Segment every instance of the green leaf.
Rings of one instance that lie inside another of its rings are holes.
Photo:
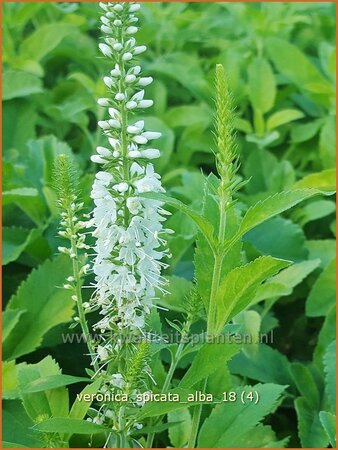
[[[314,189],[294,189],[296,190],[282,192],[266,198],[250,208],[245,214],[240,226],[237,239],[261,223],[291,208],[306,199],[318,194],[319,192]]]
[[[304,397],[300,397],[295,400],[295,406],[297,414],[298,420],[298,432],[302,447],[305,448],[323,448],[327,447],[328,442],[328,438],[320,422],[319,416],[317,411],[312,409],[309,405],[307,401]]]
[[[216,406],[208,418],[204,421],[199,435],[198,448],[227,448],[236,447],[238,442],[242,435],[253,429],[264,417],[275,409],[286,386],[271,384],[263,385],[259,384],[254,386],[245,386],[235,389],[238,400],[234,402],[227,402]],[[246,398],[245,405],[241,401],[241,396],[242,392],[247,394],[250,392],[257,392],[259,399],[256,405],[254,401],[250,401]]]
[[[263,256],[245,265],[234,269],[228,273],[221,283],[217,295],[217,309],[216,332],[222,329],[223,325],[233,317],[248,306],[254,297],[259,286],[262,282],[290,264],[288,261],[276,259],[270,256]]]
[[[96,394],[101,384],[101,380],[97,379],[92,383],[86,386],[77,397],[69,413],[69,417],[75,419],[83,419],[87,413],[90,407],[91,402],[85,401],[83,398],[84,395],[88,394],[92,396]]]
[[[320,259],[321,263],[320,266],[323,270],[327,266],[330,261],[335,257],[336,253],[336,241],[333,239],[320,239],[316,240],[307,240],[306,245],[309,251],[309,259]]]
[[[39,61],[40,60],[49,53],[56,48],[65,37],[74,32],[74,27],[70,25],[62,23],[53,23],[51,24],[43,25],[22,41],[19,51],[24,57]]]
[[[214,265],[215,259],[212,250],[201,233],[198,233],[194,258],[195,268],[195,274],[198,292],[203,301],[206,311],[208,311],[210,299]],[[223,279],[229,271],[241,264],[241,252],[242,244],[240,241],[232,247],[223,260],[221,272],[221,279]],[[215,228],[217,226],[218,218],[218,207],[214,201],[208,196],[205,203],[205,213]],[[235,234],[238,229],[239,219],[234,209],[230,209],[227,213],[227,235],[232,236]],[[212,207],[213,203],[215,208]]]
[[[329,116],[321,130],[320,134],[319,147],[320,156],[324,169],[336,168],[336,118],[333,116]]]
[[[336,261],[334,258],[328,265],[319,276],[313,286],[310,293],[306,303],[306,316],[312,317],[325,316],[331,308],[335,303],[336,293]]]
[[[196,400],[190,398],[196,394],[196,391],[189,390],[180,388],[176,388],[168,391],[167,395],[171,394],[173,400],[174,395],[178,394],[179,401],[164,401],[146,402],[145,404],[136,416],[136,420],[144,420],[145,418],[164,415],[176,410],[184,408],[188,406],[193,406],[204,402]]]
[[[335,202],[330,200],[318,200],[309,203],[295,212],[292,216],[294,220],[299,222],[302,227],[309,222],[317,220],[327,216],[334,213],[336,208]]]
[[[2,264],[5,265],[9,263],[18,259],[21,254],[30,243],[37,239],[42,232],[42,230],[36,229],[29,230],[21,227],[14,227],[3,227],[3,237],[2,260]]]
[[[266,45],[269,55],[279,72],[286,76],[291,81],[303,89],[307,83],[318,82],[328,85],[328,83],[318,70],[309,60],[299,48],[283,39],[273,37],[266,40]]]
[[[270,131],[283,125],[299,119],[304,117],[304,115],[301,111],[293,109],[286,109],[277,112],[273,114],[268,118],[267,123],[267,130]]]
[[[74,305],[70,297],[69,292],[59,287],[63,285],[64,281],[71,273],[71,269],[69,259],[64,256],[60,256],[51,261],[48,260],[37,269],[33,270],[26,280],[21,284],[16,294],[11,298],[6,310],[27,310],[21,318],[11,334],[6,340],[3,351],[5,359],[14,359],[18,357],[31,352],[40,344],[45,333],[50,329],[58,324],[68,322],[72,317]],[[25,339],[21,338],[25,335]]]
[[[3,100],[9,100],[14,98],[30,96],[33,94],[35,94],[43,92],[42,82],[38,77],[30,73],[22,71],[10,69],[11,70],[5,70],[3,74]]]
[[[318,409],[320,405],[320,394],[314,378],[309,368],[304,365],[300,363],[294,363],[290,365],[290,371],[298,390],[303,397],[307,399],[309,406],[314,410]]]
[[[165,289],[170,293],[167,294],[158,293],[158,300],[156,300],[156,303],[168,309],[173,311],[184,312],[186,311],[186,299],[189,294],[193,288],[193,283],[190,281],[184,278],[176,276],[168,276],[167,279],[169,281],[169,285]]]
[[[311,273],[318,267],[320,263],[320,259],[314,259],[291,265],[280,272],[269,280],[268,283],[281,283],[286,287],[293,288],[299,284]]]
[[[211,248],[214,248],[214,236],[213,238],[214,229],[211,223],[205,218],[180,201],[174,198],[172,198],[160,193],[152,193],[148,192],[141,195],[141,197],[154,199],[168,204],[172,206],[181,211],[190,217],[196,224],[207,240]]]
[[[329,439],[332,448],[336,448],[336,416],[330,413],[325,411],[321,411],[319,414],[320,421]]]
[[[263,383],[286,383],[293,386],[294,384],[293,380],[290,375],[290,364],[287,358],[277,350],[272,348],[268,345],[260,344],[257,352],[249,355],[242,352],[234,357],[230,362],[229,365],[231,373],[236,374],[256,380]]]
[[[42,224],[45,217],[46,212],[46,208],[44,203],[37,190],[33,188],[23,187],[21,188],[13,189],[3,192],[3,205],[5,206],[8,204],[14,203],[32,219],[38,226]]]
[[[57,374],[59,375],[52,375],[39,379],[27,384],[22,390],[23,393],[30,393],[39,392],[65,386],[76,383],[83,382],[87,382],[91,379],[82,377],[76,377],[69,375]]]
[[[2,378],[3,382],[2,389],[2,393],[3,399],[15,399],[20,398],[20,395],[18,389],[17,371],[20,366],[26,363],[17,364],[13,361],[5,361],[2,365]]]
[[[336,337],[336,308],[332,307],[325,319],[318,336],[318,339],[314,354],[314,361],[321,371],[324,369],[323,364],[323,358],[328,346]]]
[[[69,418],[65,418],[53,417],[35,425],[33,429],[43,432],[57,433],[76,434],[90,435],[104,432],[109,430],[103,426],[84,420]]]
[[[317,173],[313,173],[296,182],[294,186],[295,189],[307,188],[320,190],[321,192],[329,195],[333,194],[336,190],[336,169],[327,169]]]
[[[179,422],[178,425],[169,428],[169,435],[170,441],[174,448],[183,448],[187,444],[190,434],[191,426],[191,422],[192,422],[189,410],[187,409],[181,409],[174,411],[168,413],[168,422],[170,423],[175,422]]]
[[[202,379],[206,378],[224,365],[237,353],[238,353],[241,347],[233,343],[213,343],[205,343],[200,349],[194,359],[191,366],[183,377],[179,385],[179,387],[186,389],[194,386]]]
[[[274,105],[276,93],[276,85],[274,75],[270,64],[264,57],[255,57],[249,67],[249,81],[248,85],[249,91],[249,96],[252,104],[255,110],[259,110],[263,113],[268,112]]]
[[[323,360],[324,364],[325,378],[325,389],[333,412],[335,412],[336,404],[336,341],[333,341],[327,348]]]
[[[8,446],[3,448],[41,448],[43,444],[39,440],[37,435],[32,430],[33,422],[27,415],[22,405],[21,401],[15,400],[7,400],[3,402],[2,420],[2,424],[4,445]]]
[[[19,322],[20,316],[26,311],[17,309],[11,309],[13,310],[8,310],[3,312],[2,317],[3,322],[2,323],[2,340],[5,341],[15,327],[18,322]]]
[[[245,235],[244,240],[246,242],[250,242],[262,255],[270,255],[274,257],[294,261],[300,261],[306,259],[308,253],[305,247],[305,236],[301,227],[290,220],[280,217],[275,217],[264,222],[256,227]]]
[[[60,387],[40,392],[26,393],[25,390],[26,386],[34,382],[38,382],[39,379],[55,375],[60,375],[61,371],[57,363],[49,356],[48,356],[36,364],[28,364],[19,368],[18,371],[18,376],[20,393],[23,400],[23,404],[27,413],[33,421],[39,421],[43,417],[52,417],[50,416],[65,417],[68,415],[68,393],[65,387]]]

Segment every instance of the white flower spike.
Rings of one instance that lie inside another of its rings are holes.
[[[104,43],[99,45],[100,50],[113,64],[111,71],[103,80],[109,91],[106,98],[98,99],[98,104],[107,110],[106,117],[97,124],[107,139],[106,145],[97,147],[97,154],[92,156],[92,162],[103,165],[94,181],[91,196],[95,204],[92,218],[89,223],[94,228],[93,235],[96,241],[94,247],[95,257],[93,267],[96,291],[91,302],[94,307],[99,307],[102,318],[94,327],[103,333],[103,338],[112,331],[143,329],[147,315],[151,310],[156,289],[163,290],[166,283],[161,274],[162,268],[167,266],[161,261],[167,254],[166,241],[160,236],[166,232],[163,226],[165,212],[161,202],[139,196],[146,192],[164,192],[159,176],[149,161],[160,156],[160,150],[145,147],[149,140],[160,138],[161,133],[153,131],[144,131],[144,122],[132,120],[133,111],[151,107],[154,101],[145,99],[143,88],[153,81],[152,77],[141,77],[141,66],[136,64],[136,56],[147,50],[145,46],[136,44],[135,35],[139,29],[133,24],[138,21],[134,14],[140,8],[139,4],[132,2],[102,3],[103,14],[101,18]],[[97,348],[97,359],[102,362],[108,360],[116,351],[107,338],[106,344]]]

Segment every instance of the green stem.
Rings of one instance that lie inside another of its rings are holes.
[[[217,306],[216,302],[217,300],[217,295],[221,279],[223,261],[224,259],[224,253],[215,253],[215,261],[213,271],[210,296],[207,330],[207,336],[208,336],[215,332],[216,323],[217,317],[216,318]],[[203,405],[201,404],[195,406],[193,410],[192,427],[188,444],[188,448],[194,448],[196,442]],[[223,244],[225,236],[226,222],[226,211],[225,207],[227,202],[224,197],[220,199],[219,207],[220,217],[218,236],[218,243]],[[208,377],[200,384],[201,391],[204,392],[206,388]]]
[[[184,339],[188,334],[190,329],[191,323],[191,319],[188,319],[183,328],[181,341],[174,356],[173,357],[164,383],[161,392],[164,393],[169,389],[172,379],[174,373],[181,356],[182,352],[184,348]],[[151,448],[152,446],[155,435],[153,432],[148,435],[146,444],[146,448]],[[157,423],[162,420],[163,416],[160,416],[156,422]]]
[[[71,221],[71,252],[75,255],[72,259],[73,277],[74,277],[75,291],[77,301],[76,301],[80,325],[89,351],[93,367],[96,373],[99,368],[97,361],[95,361],[95,353],[90,334],[84,311],[83,304],[82,294],[81,289],[81,281],[79,261],[78,253],[75,238],[72,237],[76,235],[73,221]],[[70,207],[68,211],[68,216],[72,219],[73,213]]]
[[[198,433],[199,429],[199,425],[202,411],[202,404],[201,404],[194,406],[193,413],[192,422],[192,426],[188,443],[188,448],[194,448],[196,443]],[[200,387],[201,392],[205,392],[207,384],[207,378],[201,383]]]

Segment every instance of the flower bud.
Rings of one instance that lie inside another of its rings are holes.
[[[115,99],[118,101],[123,101],[125,98],[125,94],[121,93],[117,93],[115,96]]]
[[[105,147],[99,146],[96,149],[97,152],[100,156],[107,157],[111,156],[111,151]]]
[[[138,28],[134,26],[129,26],[126,30],[126,34],[127,34],[131,35],[136,33],[138,30]]]
[[[101,27],[100,27],[102,32],[108,34],[112,34],[113,32],[111,28],[106,25],[101,25]]]
[[[99,121],[98,124],[98,126],[104,130],[108,130],[110,127],[109,123],[107,122],[109,121]]]
[[[122,12],[123,10],[123,5],[121,4],[116,4],[113,8],[114,10],[118,12]]]
[[[149,140],[152,140],[160,138],[162,134],[159,132],[145,131],[147,132],[142,133],[142,136]]]
[[[148,48],[144,45],[140,46],[138,46],[134,48],[133,53],[136,55],[140,54],[146,51],[147,49]]]
[[[122,57],[123,61],[130,61],[133,57],[132,53],[128,52],[126,53],[124,53]]]
[[[136,76],[132,74],[128,75],[125,78],[125,82],[128,83],[132,83],[136,80]]]
[[[99,98],[97,101],[98,105],[101,106],[105,107],[109,106],[109,99],[107,98]]]
[[[134,101],[130,101],[126,103],[126,107],[129,111],[130,110],[137,108],[137,103]]]
[[[92,155],[91,157],[91,161],[98,164],[105,164],[107,161],[99,156],[97,155]]]
[[[130,13],[137,12],[140,8],[140,4],[136,3],[129,6],[129,11]]]
[[[123,49],[123,45],[120,43],[116,43],[113,45],[113,49],[116,51],[121,51]]]
[[[132,140],[138,144],[146,144],[148,142],[147,138],[142,135],[137,135],[133,137]]]
[[[152,106],[153,105],[153,101],[151,100],[141,100],[138,104],[138,108],[147,108]]]
[[[111,88],[115,83],[113,79],[109,77],[104,77],[103,80],[105,84],[108,88]]]
[[[120,129],[121,128],[121,124],[118,120],[114,119],[111,119],[108,121],[111,127],[116,129]]]
[[[123,26],[122,25],[122,21],[118,19],[114,20],[113,24],[117,27]]]
[[[100,51],[102,52],[104,56],[111,57],[112,55],[112,51],[110,47],[107,44],[101,43],[100,42],[99,47]]]
[[[148,159],[155,159],[160,157],[160,151],[157,149],[146,149],[141,151],[141,156]]]
[[[138,82],[138,86],[139,85],[143,87],[150,85],[153,81],[153,78],[151,77],[141,77]]]

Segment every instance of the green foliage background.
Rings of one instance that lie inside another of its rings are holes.
[[[244,211],[258,200],[291,187],[306,176],[306,185],[332,190],[334,185],[335,151],[335,12],[333,3],[146,3],[142,8],[138,42],[148,45],[148,51],[142,59],[143,70],[156,79],[148,91],[155,104],[146,120],[147,127],[164,133],[159,141],[162,157],[155,163],[169,194],[200,210],[203,196],[204,175],[215,171],[214,144],[212,135],[214,112],[213,87],[215,63],[225,66],[237,111],[236,127],[241,159],[240,176],[251,179],[238,196],[239,210]],[[61,333],[67,331],[73,312],[73,305],[66,291],[58,289],[71,271],[65,258],[55,256],[59,242],[56,233],[58,221],[54,192],[51,187],[53,161],[58,153],[73,154],[79,166],[83,196],[87,203],[95,168],[89,160],[96,146],[104,143],[97,125],[103,111],[95,102],[106,93],[101,77],[110,68],[97,51],[99,9],[97,3],[8,3],[3,6],[3,215],[4,354],[5,441],[29,447],[36,447],[36,434],[26,432],[32,422],[25,397],[20,389],[19,368],[27,363],[34,364],[50,354],[56,360],[64,373],[82,377],[87,364],[82,344],[62,344]],[[258,349],[248,349],[233,358],[230,364],[231,375],[227,372],[209,380],[210,384],[232,387],[231,380],[289,385],[288,394],[282,405],[255,434],[258,444],[271,445],[277,435],[281,446],[324,447],[332,442],[334,358],[335,228],[334,216],[335,204],[331,197],[315,197],[252,230],[244,236],[244,252],[248,260],[264,254],[296,262],[274,277],[269,287],[261,289],[254,308],[241,318],[253,332],[274,332],[272,347],[260,344]],[[193,275],[193,250],[197,230],[188,217],[175,211],[167,224],[176,231],[169,243],[173,256],[169,273],[172,296],[161,303],[169,307],[171,320],[179,317],[184,293],[190,289]],[[201,431],[201,446],[212,446],[218,444],[207,439],[219,427],[215,413],[205,421]],[[30,369],[30,381],[60,371],[55,362],[48,357],[40,368]],[[183,431],[175,427],[162,434],[158,445],[184,445]],[[249,427],[238,446],[256,446]],[[12,434],[8,425],[14,418],[22,423]],[[172,414],[170,421],[187,420],[185,416]],[[56,387],[60,396],[67,395],[64,387]],[[70,386],[71,400],[79,389]],[[183,373],[190,361],[188,357],[181,367]],[[225,418],[237,412],[222,411]],[[48,398],[50,410],[57,406]],[[18,398],[24,399],[25,411]]]

